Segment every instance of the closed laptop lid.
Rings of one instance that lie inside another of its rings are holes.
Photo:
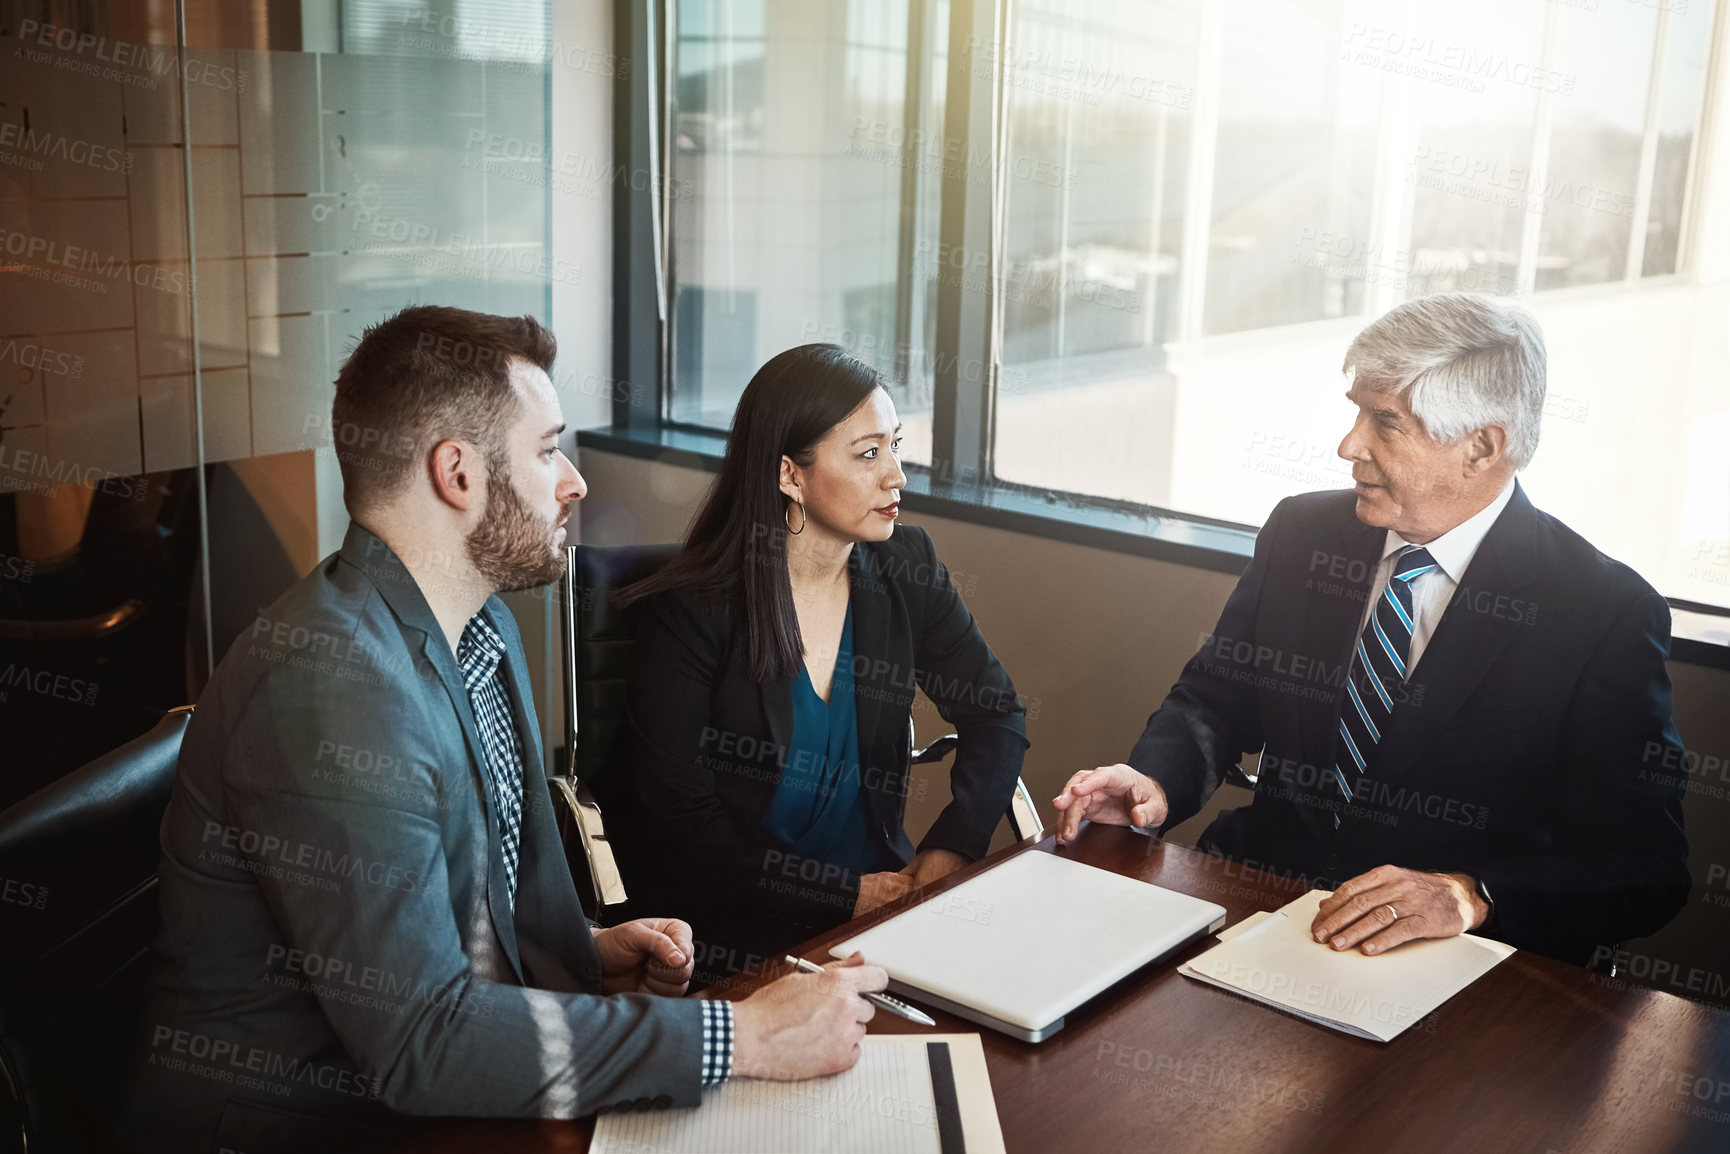
[[[1225,917],[1224,907],[1050,853],[1026,851],[967,881],[832,947],[831,954],[839,959],[860,950],[869,962],[883,966],[895,981],[1032,1031],[1046,1026],[1127,975],[1209,929]]]

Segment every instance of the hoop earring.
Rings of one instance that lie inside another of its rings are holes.
[[[785,509],[785,518],[788,532],[793,535],[801,534],[805,527],[807,520],[802,502],[793,499]],[[791,524],[791,508],[797,504],[801,510],[801,526],[797,529],[792,529]]]

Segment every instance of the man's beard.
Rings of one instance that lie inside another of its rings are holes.
[[[489,469],[488,495],[482,523],[464,539],[467,554],[476,571],[500,592],[511,592],[544,586],[564,576],[567,553],[553,544],[554,530],[568,518],[568,510],[556,524],[533,514],[511,482],[506,468],[493,467]]]

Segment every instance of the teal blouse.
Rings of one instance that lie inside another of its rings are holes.
[[[871,834],[871,820],[862,786],[853,667],[853,615],[850,603],[842,631],[828,702],[819,697],[803,664],[792,686],[793,726],[781,779],[764,819],[766,833],[793,853],[862,873],[901,868]]]

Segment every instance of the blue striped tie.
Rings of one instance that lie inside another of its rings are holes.
[[[1435,568],[1435,563],[1425,548],[1411,544],[1400,551],[1394,562],[1392,573],[1357,643],[1346,688],[1347,692],[1339,723],[1340,751],[1333,768],[1337,786],[1348,803],[1354,798],[1354,785],[1364,774],[1390,718],[1394,703],[1388,687],[1406,681],[1414,619],[1412,581]],[[1333,819],[1336,830],[1342,819],[1336,811]]]

